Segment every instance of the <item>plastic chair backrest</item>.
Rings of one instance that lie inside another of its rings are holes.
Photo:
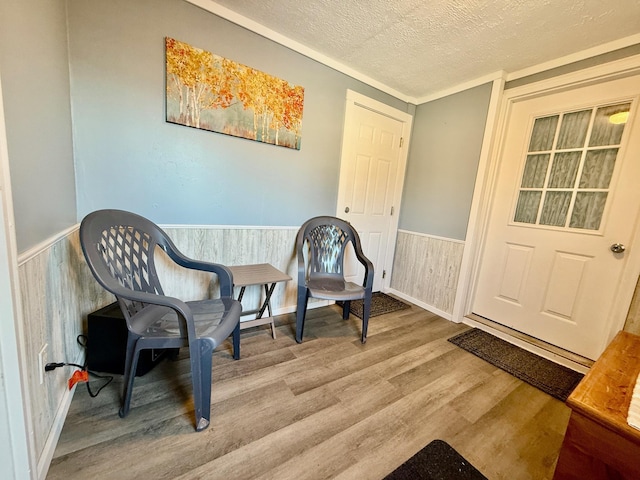
[[[131,317],[144,308],[144,304],[126,299],[118,294],[118,290],[123,287],[129,290],[165,295],[156,272],[154,255],[157,245],[170,255],[175,248],[168,236],[156,225],[143,217],[129,212],[118,210],[100,210],[87,215],[81,225],[80,233],[81,245],[89,266],[98,282],[107,290],[116,295],[126,317]]]
[[[357,235],[351,225],[344,221],[335,217],[325,216],[310,219],[302,228],[302,245],[306,241],[309,246],[310,253],[308,269],[309,276],[320,275],[328,275],[343,276],[345,251],[349,242],[357,243]]]

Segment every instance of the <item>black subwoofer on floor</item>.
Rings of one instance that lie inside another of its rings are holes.
[[[123,374],[125,365],[126,349],[128,331],[124,317],[117,302],[115,302],[88,315],[87,350],[87,368],[92,371],[119,374]],[[164,349],[150,349],[140,351],[136,372],[136,376],[141,376],[146,374],[160,362],[168,351]]]

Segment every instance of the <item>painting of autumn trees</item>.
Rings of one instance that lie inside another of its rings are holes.
[[[171,38],[166,38],[166,121],[174,123],[300,150],[304,93],[303,87],[291,85],[286,81]]]

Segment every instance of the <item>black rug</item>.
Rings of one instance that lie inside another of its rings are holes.
[[[411,306],[402,301],[381,292],[376,292],[372,294],[370,318],[392,312],[408,308]],[[349,312],[362,319],[363,309],[363,300],[352,300]]]
[[[584,375],[575,371],[534,354],[478,329],[472,329],[448,339],[452,343],[463,349],[504,370],[523,381],[564,402],[580,381]]]
[[[386,476],[384,480],[486,480],[488,479],[447,443],[441,440],[434,440],[404,463],[390,474]]]

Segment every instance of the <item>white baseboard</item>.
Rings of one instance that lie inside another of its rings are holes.
[[[71,390],[66,389],[55,415],[50,431],[37,464],[37,476],[38,480],[45,480],[63,427],[76,389],[79,384],[75,384]],[[84,351],[81,351],[75,361],[76,364],[84,364],[85,358]]]
[[[400,298],[420,307],[437,315],[450,321],[454,321],[452,313],[448,313],[426,303],[411,297],[401,292],[394,289],[388,289],[387,292],[392,294]]]
[[[70,390],[66,390],[55,416],[52,427],[46,441],[41,455],[38,461],[37,468],[37,479],[44,480],[46,477],[61,433],[77,384]]]

